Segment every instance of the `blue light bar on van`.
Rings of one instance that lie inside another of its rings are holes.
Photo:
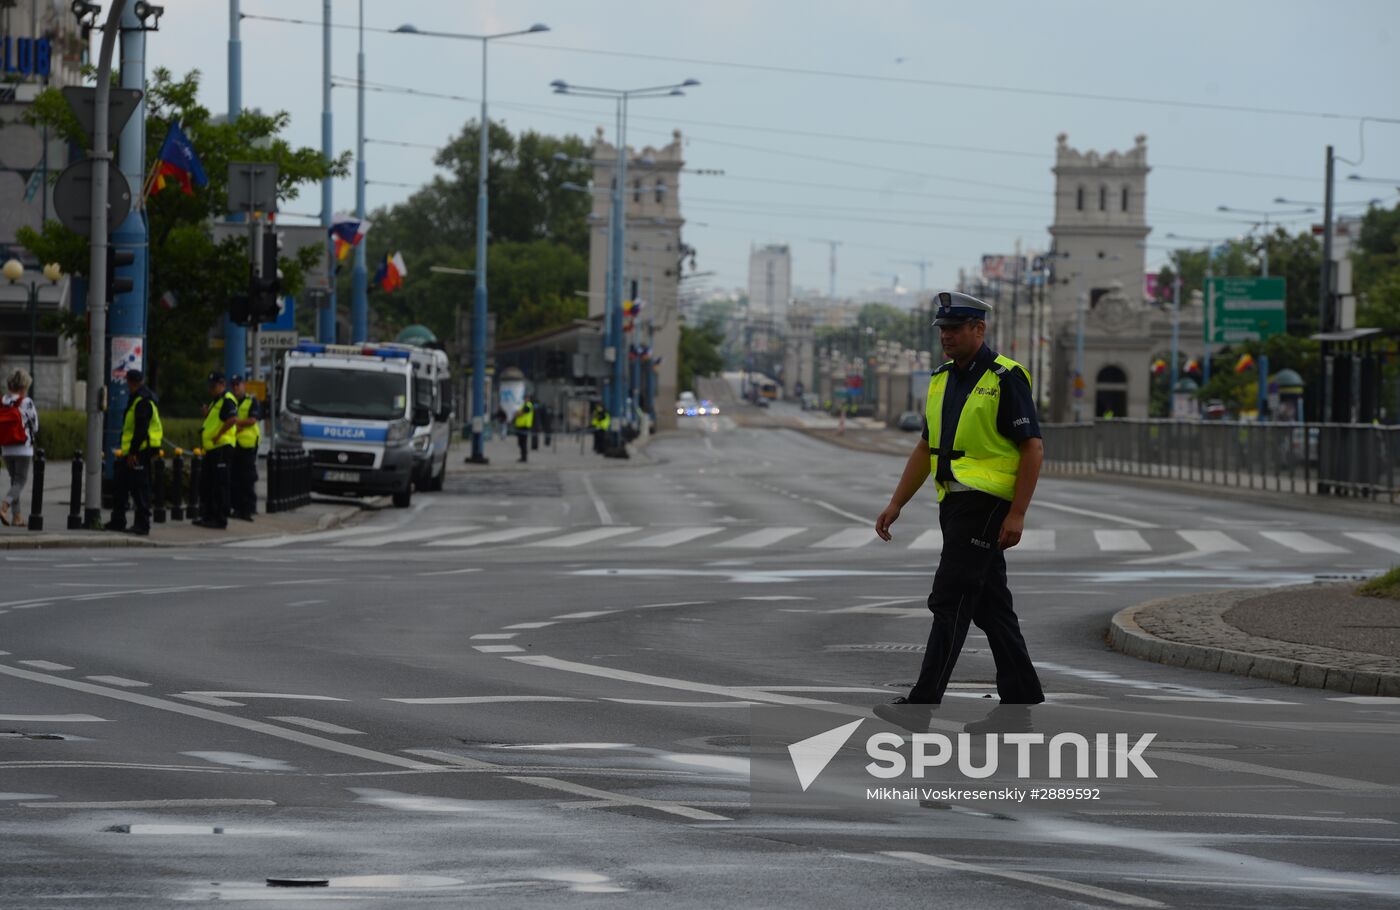
[[[293,349],[295,352],[316,354],[321,353],[325,353],[326,349],[326,345],[302,341]]]
[[[412,352],[400,350],[372,349],[367,347],[364,353],[377,355],[382,358],[391,359],[410,359]]]

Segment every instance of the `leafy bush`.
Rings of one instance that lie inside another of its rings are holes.
[[[1356,593],[1368,596],[1400,600],[1400,567],[1396,567],[1384,574],[1369,580],[1358,587]]]

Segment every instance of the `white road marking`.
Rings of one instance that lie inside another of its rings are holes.
[[[877,539],[872,527],[861,527],[859,528],[850,528],[839,531],[826,538],[811,545],[812,548],[840,549],[851,549],[867,545]]]
[[[890,615],[902,615],[908,611],[904,609],[888,609],[894,605],[912,603],[926,603],[927,597],[911,597],[875,601],[870,603],[832,609],[825,612],[836,614],[854,613],[861,614]]]
[[[16,662],[36,669],[54,671],[67,671],[75,669],[70,666],[44,660],[21,660]]]
[[[888,688],[860,686],[779,686],[757,685],[749,687],[763,691],[772,692],[809,692],[842,693],[869,692],[887,694],[892,690]]]
[[[463,537],[430,541],[426,546],[437,547],[467,547],[488,544],[508,542],[526,537],[550,533],[560,529],[556,526],[541,526],[537,527],[519,527],[471,535]],[[468,571],[480,571],[478,569]]]
[[[1133,552],[1150,551],[1151,547],[1140,532],[1132,530],[1095,530],[1093,534],[1100,550],[1107,552]]]
[[[1155,524],[1114,515],[1051,502],[1044,499],[1038,499],[1034,502],[1037,507],[1050,509],[1068,513],[1106,520],[1132,527],[1148,529],[1159,527]]]
[[[816,599],[809,596],[789,595],[757,595],[755,596],[746,596],[739,598],[740,600],[751,601],[783,601],[806,600],[811,600]]]
[[[309,600],[305,600],[286,603],[286,606],[291,607],[299,607],[326,603],[329,601],[322,599],[311,599]]]
[[[748,707],[757,703],[743,700],[714,702],[674,701],[618,698],[603,698],[602,701],[643,706],[697,708],[721,708]]]
[[[114,688],[101,686],[68,678],[43,674],[0,664],[0,674],[46,684],[192,717],[294,742],[310,747],[383,764],[420,771],[441,771],[442,766],[404,759],[398,756],[362,748],[262,722],[160,698]]]
[[[84,678],[100,683],[129,688],[147,687],[151,684],[143,682],[132,680],[116,676],[88,676]]]
[[[720,527],[684,527],[640,539],[622,545],[628,547],[647,547],[658,548],[675,546],[725,530]]]
[[[483,569],[478,567],[467,568],[416,573],[423,577],[449,575],[468,574],[483,571]]]
[[[1344,548],[1340,547],[1303,532],[1289,531],[1259,531],[1260,536],[1280,544],[1296,552],[1312,554],[1340,554],[1349,552]]]
[[[870,516],[855,514],[841,509],[833,505],[820,500],[808,499],[798,496],[794,494],[794,498],[798,498],[844,517],[866,525],[873,525]]]
[[[275,801],[262,799],[211,798],[207,799],[177,799],[93,802],[55,802],[21,803],[23,808],[90,809],[97,810],[110,809],[162,809],[185,808],[222,808],[248,806],[258,806],[269,807],[278,805]]]
[[[600,523],[604,525],[613,525],[613,518],[594,488],[589,474],[583,473],[581,477],[585,491],[590,498],[599,516]]]
[[[525,546],[561,547],[575,547],[604,540],[638,531],[640,528],[633,526],[623,527],[606,527],[577,532],[543,540],[531,542]]]
[[[1328,698],[1328,700],[1360,704],[1377,705],[1391,705],[1400,704],[1400,697],[1382,696],[1348,696],[1344,697],[1334,697]]]
[[[557,624],[555,621],[545,621],[543,622],[533,622],[519,623],[503,627],[508,630],[531,630],[543,628]]]
[[[1159,750],[1152,753],[1153,760],[1165,760],[1228,772],[1263,776],[1337,790],[1376,791],[1394,792],[1399,788],[1379,783],[1313,772],[1271,767],[1209,756]]]
[[[549,777],[507,776],[510,780],[605,801],[614,805],[640,807],[702,821],[728,821],[728,817],[683,805],[675,802],[649,799],[601,790]]]
[[[1346,532],[1345,536],[1376,547],[1396,553],[1400,553],[1400,537],[1389,534],[1374,532]]]
[[[0,721],[26,723],[72,723],[95,722],[107,722],[106,719],[87,714],[32,715],[5,714],[0,716]]]
[[[722,686],[639,673],[596,665],[564,660],[544,655],[531,655],[505,658],[533,666],[651,686],[675,689],[735,699],[744,699],[766,703],[796,705],[827,704],[819,700],[776,694],[756,689],[741,687]]]
[[[269,582],[269,586],[287,586],[313,584],[322,584],[338,582],[341,579],[327,578],[310,578],[306,579],[294,579]]]
[[[272,699],[322,701],[335,701],[342,702],[348,699],[328,696],[284,693],[269,693],[249,691],[191,691],[183,694],[217,698],[240,699]]]
[[[1200,552],[1207,553],[1234,552],[1248,552],[1249,548],[1221,531],[1209,530],[1181,530],[1176,533]]]
[[[620,612],[619,610],[599,610],[597,611],[585,611],[559,615],[553,618],[557,620],[567,620],[588,619]]]
[[[471,640],[508,640],[516,637],[516,633],[483,633],[470,636]]]
[[[214,707],[244,707],[244,703],[211,696],[188,693],[172,693],[172,697],[179,698],[189,701]]]
[[[269,719],[312,729],[321,732],[342,735],[364,735],[363,732],[316,719],[293,716],[270,716]]]
[[[1123,906],[1154,908],[1167,907],[1163,903],[1143,897],[1042,875],[959,861],[927,854],[907,851],[884,851],[884,855],[936,868],[1002,878],[1100,900]]]
[[[513,645],[478,645],[473,646],[475,650],[485,653],[495,653],[522,652],[526,649]]]
[[[333,543],[332,546],[338,548],[365,548],[391,544],[412,542],[437,537],[444,537],[451,534],[461,534],[474,530],[480,526],[468,525],[452,525],[404,530],[367,537],[360,536],[350,540]]]
[[[255,770],[272,771],[297,771],[296,767],[282,760],[234,752],[216,751],[189,751],[180,753],[214,763]]]
[[[413,754],[436,759],[448,764],[464,768],[483,769],[495,769],[504,768],[502,766],[438,750],[428,749],[410,749],[404,751],[408,754]]]
[[[1043,530],[1033,529],[1024,531],[1020,541],[1015,549],[1029,551],[1053,551],[1056,547],[1056,532],[1052,530]]]
[[[715,546],[749,549],[758,549],[766,547],[807,530],[805,527],[768,527],[742,535],[733,539],[716,543]]]
[[[941,550],[942,542],[941,529],[930,529],[922,532],[909,544],[908,549],[913,550]]]
[[[1314,822],[1328,824],[1355,824],[1396,825],[1396,822],[1387,819],[1332,816],[1280,815],[1245,813],[1198,811],[1112,809],[1114,810],[1080,810],[1079,814],[1094,816],[1122,816],[1231,818],[1265,820]]]
[[[385,701],[407,704],[441,705],[540,702],[581,702],[590,700],[581,698],[544,695],[495,695],[491,696],[431,697],[421,698],[384,698]]]
[[[266,549],[277,548],[290,544],[317,543],[342,539],[354,536],[381,533],[386,529],[376,526],[359,526],[352,528],[346,528],[302,534],[290,534],[236,541],[223,545],[232,548],[255,548]]]

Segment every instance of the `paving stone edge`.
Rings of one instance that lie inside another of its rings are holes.
[[[1269,589],[1231,589],[1158,599],[1122,609],[1112,617],[1106,639],[1111,648],[1133,657],[1172,666],[1227,673],[1295,685],[1364,695],[1400,697],[1400,659],[1253,636],[1226,623],[1222,615],[1236,604],[1275,591],[1317,590],[1323,596],[1332,591],[1344,590],[1350,586],[1313,584]]]

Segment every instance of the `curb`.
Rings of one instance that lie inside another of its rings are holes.
[[[1165,665],[1232,674],[1299,686],[1374,696],[1400,696],[1400,659],[1264,638],[1246,633],[1224,622],[1223,614],[1234,605],[1269,592],[1321,588],[1315,584],[1272,589],[1235,589],[1159,599],[1122,609],[1112,617],[1106,637],[1107,645],[1127,655]],[[1163,637],[1145,629],[1142,624],[1161,625],[1165,616],[1166,624],[1183,626],[1174,637]]]

